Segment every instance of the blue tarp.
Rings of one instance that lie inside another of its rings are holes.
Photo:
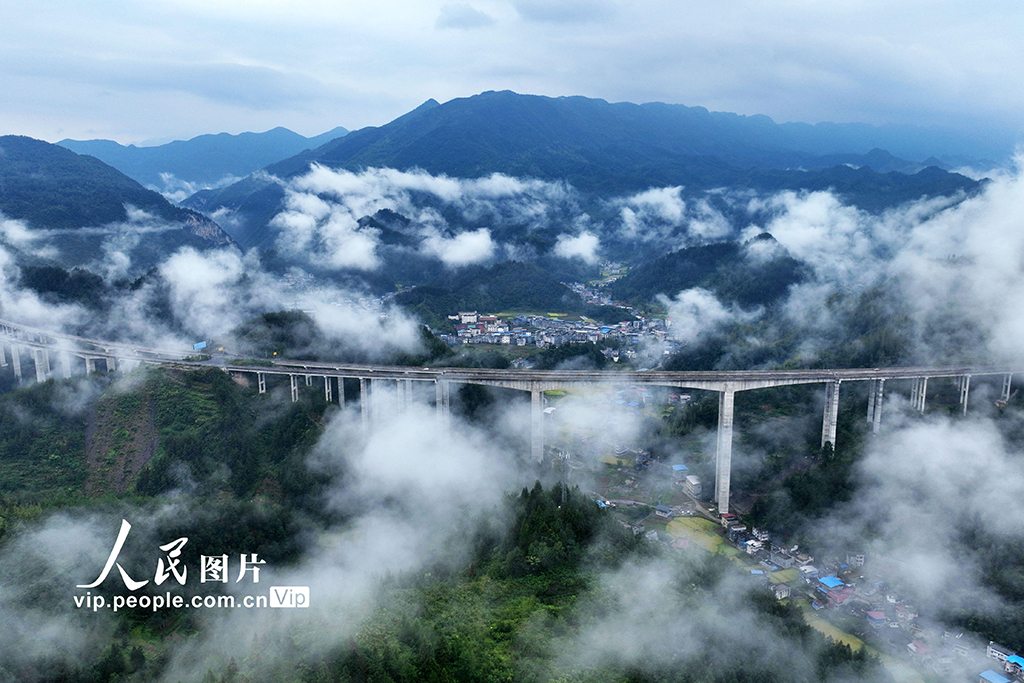
[[[680,464],[676,464],[678,465],[673,465],[673,470],[677,472],[688,471],[688,467],[684,465]]]
[[[828,577],[823,577],[819,579],[819,582],[823,584],[829,588],[834,588],[845,585],[842,581],[835,577],[830,576]]]
[[[197,351],[203,349],[207,347],[207,342],[205,341],[201,341],[203,342],[198,342],[193,345],[193,350]]]

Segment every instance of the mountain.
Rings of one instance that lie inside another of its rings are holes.
[[[475,265],[447,272],[428,283],[397,295],[396,302],[410,310],[434,329],[445,329],[450,327],[447,316],[461,310],[474,310],[490,314],[509,311],[554,312],[585,315],[608,322],[618,322],[631,317],[622,310],[588,305],[575,293],[552,276],[549,272],[534,264],[515,261],[505,261],[489,267]]]
[[[5,217],[25,221],[39,239],[49,239],[63,253],[65,264],[76,265],[95,256],[100,250],[102,241],[91,228],[126,223],[141,236],[138,247],[148,251],[147,260],[161,252],[188,244],[202,248],[233,244],[233,240],[216,223],[195,211],[171,205],[160,193],[152,191],[96,158],[77,154],[60,146],[22,136],[2,136],[0,140],[0,211]],[[129,212],[129,207],[142,213]]]
[[[710,290],[724,301],[747,307],[767,305],[785,296],[789,287],[806,279],[808,275],[805,264],[793,258],[769,233],[763,233],[748,242],[723,242],[688,248],[679,250],[633,268],[624,276],[610,285],[610,290],[616,299],[633,302],[641,306],[649,304],[660,294],[673,295],[689,288],[700,287]]]
[[[216,184],[227,178],[241,178],[272,163],[292,156],[307,149],[315,148],[347,134],[347,129],[339,127],[310,139],[281,126],[262,133],[254,133],[203,135],[184,141],[177,141],[150,147],[124,146],[109,140],[62,140],[58,144],[80,154],[92,155],[119,170],[142,184],[162,189],[168,187],[168,178],[163,174],[169,174],[179,181],[202,186]]]
[[[285,180],[307,172],[311,164],[355,171],[369,167],[414,169],[461,178],[475,178],[495,173],[568,182],[583,193],[606,198],[656,187],[683,186],[692,197],[717,187],[766,190],[835,188],[849,201],[870,209],[882,208],[928,195],[971,190],[978,186],[969,178],[901,159],[874,147],[865,133],[862,142],[838,149],[834,138],[848,142],[861,127],[777,124],[767,117],[710,112],[704,108],[656,103],[639,105],[576,97],[551,98],[504,92],[485,93],[440,104],[433,100],[383,126],[366,128],[266,167],[266,173]],[[279,210],[283,192],[279,184],[265,176],[248,178],[229,187],[197,193],[183,204],[208,213],[224,208],[236,212],[238,231],[232,233],[245,247],[266,245],[275,235],[266,225]]]

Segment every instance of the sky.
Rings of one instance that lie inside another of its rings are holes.
[[[828,121],[1021,131],[1024,106],[1024,4],[1009,2],[838,0],[826,3],[803,0],[628,0],[517,0],[337,2],[330,0],[97,0],[87,3],[43,0],[0,5],[0,87],[4,93],[0,134],[22,134],[47,140],[109,138],[124,143],[157,143],[206,133],[260,131],[282,125],[310,137],[340,125],[350,129],[386,123],[432,97],[440,101],[500,89],[551,96],[578,95],[630,102],[663,101],[747,114],[766,114],[778,121]]]

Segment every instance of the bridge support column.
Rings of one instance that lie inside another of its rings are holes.
[[[106,358],[107,371],[112,373],[117,371],[117,360],[113,357]]]
[[[361,421],[364,431],[369,431],[371,406],[370,395],[371,390],[370,381],[366,378],[359,378],[360,388],[360,394],[359,399],[360,405]]]
[[[14,344],[11,345],[12,355],[12,364],[15,376],[16,382],[21,383],[23,378],[22,376],[20,352],[20,347]]]
[[[34,349],[32,353],[37,382],[42,382],[46,380],[47,370],[44,366],[44,357],[45,351],[41,349]]]
[[[345,377],[337,377],[338,399],[338,403],[341,408],[345,408],[345,385],[344,387]]]
[[[715,499],[718,505],[719,514],[729,513],[729,508],[734,407],[734,390],[727,390],[719,392],[719,411],[716,453],[716,474]]]
[[[71,378],[72,374],[71,367],[71,361],[68,352],[62,351],[60,355],[63,377],[67,379]]]
[[[311,386],[312,384],[312,376],[310,375],[305,375],[305,383],[307,387]]]
[[[261,394],[266,394],[266,377],[264,373],[257,372],[256,375],[257,375],[258,393]]]
[[[871,426],[872,433],[878,433],[880,427],[884,390],[884,379],[875,379],[870,381],[868,407],[867,421]]]
[[[325,399],[327,403],[332,403],[332,392],[331,379],[328,375],[323,377],[324,383]]]
[[[543,392],[536,387],[531,390],[531,454],[534,460],[539,463],[543,461],[544,451],[544,431]]]
[[[966,416],[967,412],[971,377],[970,375],[964,375],[959,378],[960,403],[962,407],[962,413]]]
[[[298,402],[298,391],[299,393],[297,377],[296,375],[289,375],[290,383],[291,394],[291,398],[292,402]]]
[[[0,367],[7,367],[8,365],[6,358],[6,353],[2,343],[0,343]]]
[[[824,448],[826,443],[831,443],[834,450],[836,445],[835,441],[836,437],[837,424],[839,404],[839,397],[840,381],[831,381],[826,384],[826,396],[823,419],[821,444],[821,448]]]
[[[1000,397],[1000,401],[1005,405],[1010,400],[1011,392],[1012,374],[1005,374],[1003,379]]]
[[[86,373],[87,375],[95,373],[95,359],[86,357],[85,360]]]
[[[404,380],[403,383],[404,387],[403,390],[403,406],[407,407],[412,404],[413,398],[413,390],[412,388],[413,384],[412,380]]]
[[[450,433],[451,422],[450,413],[451,389],[450,382],[446,380],[436,380],[435,385],[435,400],[437,415],[442,433],[446,435]]]
[[[926,394],[928,378],[922,377],[914,380],[911,399],[913,407],[921,413],[925,413],[926,403]]]

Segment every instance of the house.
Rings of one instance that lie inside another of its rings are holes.
[[[780,550],[773,550],[771,554],[771,561],[783,569],[787,569],[792,567],[794,563],[794,559],[787,552]]]
[[[815,579],[819,576],[819,570],[815,566],[807,564],[808,565],[799,566],[799,571],[806,581],[810,582]]]
[[[698,477],[691,475],[685,477],[685,491],[691,496],[696,498],[701,496],[702,492],[702,486]]]
[[[782,583],[776,584],[771,589],[775,592],[776,599],[781,600],[788,598],[792,592],[790,587],[787,584]]]
[[[1015,677],[1020,678],[1024,677],[1024,658],[1015,654],[1007,657],[1005,664],[1005,671]]]
[[[863,567],[865,560],[865,555],[862,553],[847,553],[846,558],[846,564],[853,568],[858,568]]]
[[[755,539],[762,542],[768,542],[770,539],[770,534],[767,530],[755,528],[752,529],[752,534]]]
[[[818,579],[819,583],[829,590],[835,589],[845,585],[841,580],[833,576],[826,576]]]
[[[1010,680],[992,670],[987,670],[979,674],[978,683],[1012,683]]]
[[[671,518],[673,515],[673,511],[671,507],[664,505],[658,505],[654,507],[656,516],[667,518]]]
[[[1016,654],[1014,651],[1006,647],[990,641],[986,650],[986,656],[999,661],[1005,663],[1009,657]]]
[[[682,464],[672,465],[672,472],[673,480],[679,482],[683,482],[688,475],[689,471],[687,466]]]
[[[867,612],[866,614],[869,624],[876,628],[884,626],[887,621],[885,612],[876,610]]]

